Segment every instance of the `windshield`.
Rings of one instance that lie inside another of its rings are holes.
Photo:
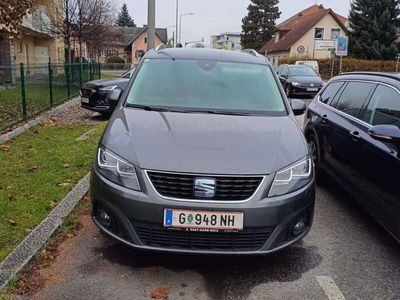
[[[147,59],[143,63],[136,77],[127,99],[127,105],[168,108],[173,110],[218,111],[257,113],[280,115],[286,115],[286,109],[276,81],[270,67],[263,65],[202,60],[170,59]]]
[[[293,66],[289,67],[290,75],[293,76],[318,76],[318,75],[310,66],[306,66],[302,65],[304,66]]]

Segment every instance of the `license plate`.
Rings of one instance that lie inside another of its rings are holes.
[[[307,88],[307,91],[314,92],[318,91],[318,88]]]
[[[89,98],[81,97],[81,102],[87,104],[89,104]]]
[[[241,212],[227,212],[205,211],[196,211],[173,209],[164,209],[164,227],[177,228],[189,229],[198,230],[243,230],[244,214]]]

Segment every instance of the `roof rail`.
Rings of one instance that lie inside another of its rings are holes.
[[[168,47],[166,44],[162,43],[158,45],[155,49],[156,52],[169,48]]]
[[[241,52],[247,53],[257,57],[259,56],[259,54],[256,50],[252,49],[243,49]]]

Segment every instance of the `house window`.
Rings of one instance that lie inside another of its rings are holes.
[[[236,48],[235,47],[235,44],[233,42],[231,45],[232,49]]]
[[[331,29],[331,39],[333,40],[337,40],[340,36],[340,29]]]
[[[324,37],[324,28],[315,28],[315,39],[323,39]]]
[[[17,52],[19,53],[23,53],[23,45],[22,41],[18,41],[17,44]]]
[[[145,44],[147,44],[147,37],[145,37],[145,41],[144,39]]]

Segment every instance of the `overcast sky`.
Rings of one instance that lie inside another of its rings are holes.
[[[233,32],[241,32],[241,20],[247,13],[247,7],[251,0],[179,0],[180,6],[180,13],[194,13],[194,16],[186,16],[182,18],[182,42],[189,41],[195,41],[204,37],[207,45],[210,43],[210,36],[228,31]],[[156,0],[156,27],[167,27],[175,25],[175,6],[176,0]],[[280,22],[286,19],[298,12],[314,4],[316,0],[281,0],[279,6],[282,13]],[[147,23],[147,0],[116,0],[121,4],[126,1],[135,23],[139,26]],[[327,8],[331,8],[337,13],[347,17],[350,6],[350,0],[318,0],[318,4],[322,4]],[[169,28],[169,35],[171,38],[174,28]]]

